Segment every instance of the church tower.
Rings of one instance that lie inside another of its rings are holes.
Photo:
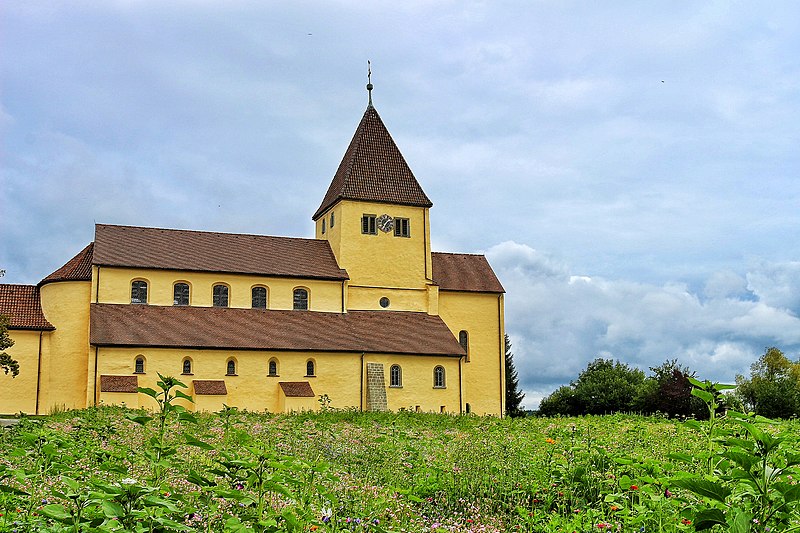
[[[436,312],[436,288],[432,280],[429,216],[429,209],[433,205],[419,184],[373,105],[370,91],[370,101],[320,206],[313,215],[316,239],[328,240],[340,266],[348,272],[347,310],[373,310],[377,309]]]

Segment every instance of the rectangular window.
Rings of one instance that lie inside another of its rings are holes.
[[[410,237],[410,224],[409,219],[405,218],[394,218],[394,235],[401,237]]]
[[[362,216],[362,234],[377,235],[376,215],[370,215],[366,214]]]

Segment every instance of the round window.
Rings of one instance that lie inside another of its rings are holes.
[[[389,307],[390,303],[390,302],[389,298],[385,297],[382,297],[379,302],[381,307],[385,308]]]

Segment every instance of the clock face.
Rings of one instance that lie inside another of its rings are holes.
[[[384,232],[388,232],[392,230],[394,225],[394,221],[392,217],[387,214],[383,214],[376,219],[376,222],[379,229]]]

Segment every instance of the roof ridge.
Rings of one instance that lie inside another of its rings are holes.
[[[248,237],[269,238],[285,240],[318,241],[318,239],[303,237],[295,237],[249,233],[241,233],[220,231],[173,228],[169,228],[150,226],[142,226],[119,224],[108,224],[96,223],[95,227],[106,227],[162,231],[173,232],[181,232],[208,235],[222,235],[238,237]]]

